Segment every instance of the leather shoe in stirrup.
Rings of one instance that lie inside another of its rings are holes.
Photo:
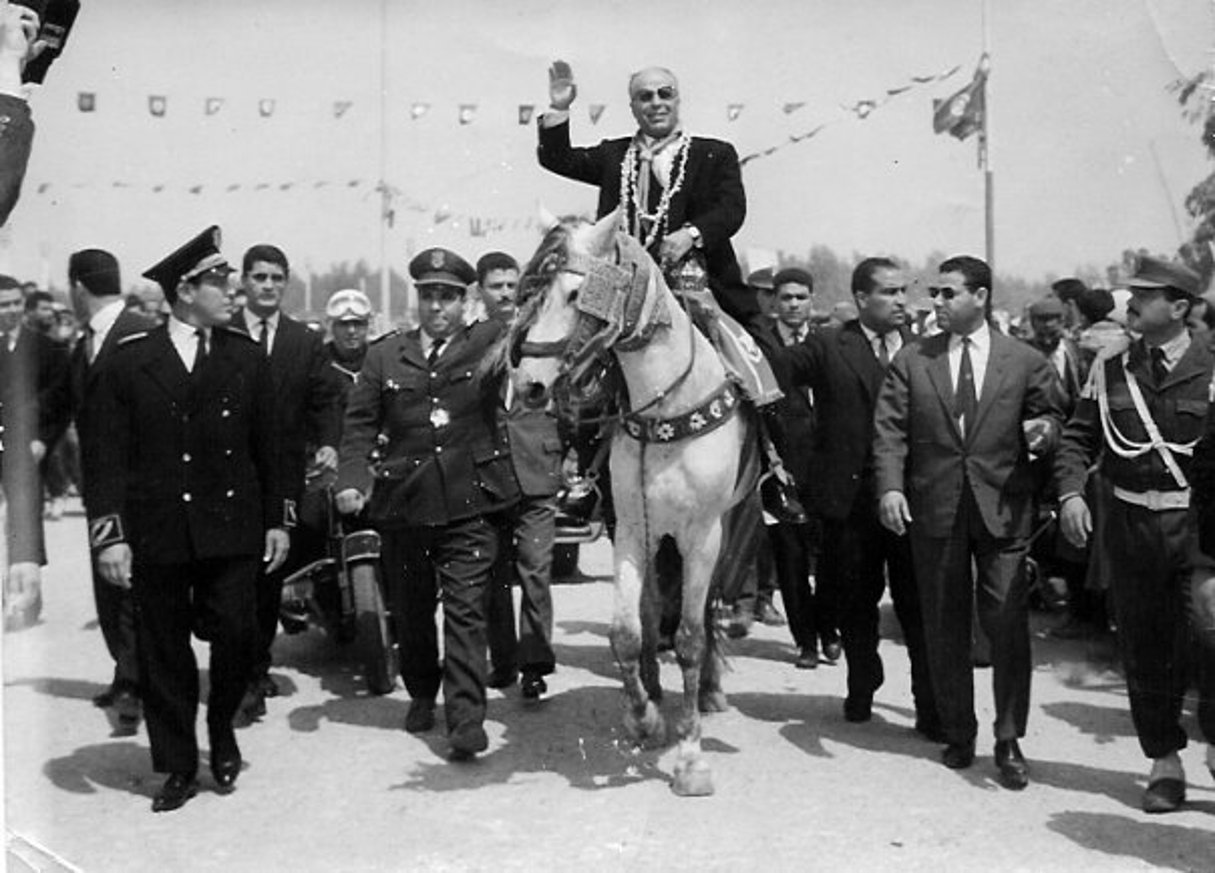
[[[188,773],[173,773],[167,779],[153,800],[152,811],[157,813],[177,810],[198,793],[198,783],[194,774]]]
[[[994,760],[1000,775],[1001,783],[1006,787],[1013,790],[1020,790],[1025,788],[1029,782],[1028,767],[1019,747],[1017,740],[1000,740],[996,742],[994,752]]]
[[[760,489],[763,509],[783,524],[804,525],[808,520],[807,514],[797,495],[795,487],[790,483],[785,482],[775,475],[769,475],[763,479]]]

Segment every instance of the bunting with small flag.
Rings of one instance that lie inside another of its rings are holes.
[[[430,108],[430,103],[414,102],[411,107],[411,119],[415,120],[426,114]]]
[[[805,101],[798,101],[794,102],[788,102],[783,105],[782,110],[786,115],[792,114],[805,106]]]
[[[471,124],[475,117],[477,109],[477,104],[460,104],[458,117],[460,125],[466,125]]]
[[[275,111],[276,103],[274,99],[265,98],[260,100],[258,106],[259,115],[264,118],[271,117]]]
[[[731,122],[736,121],[739,117],[744,108],[744,104],[740,103],[732,103],[727,106],[727,120]]]
[[[223,98],[212,97],[206,99],[204,109],[207,116],[215,115],[222,107],[224,102]]]
[[[340,118],[350,109],[353,104],[353,101],[347,100],[339,100],[334,102],[333,107],[333,112],[334,118]]]
[[[521,126],[530,124],[534,116],[535,109],[535,105],[531,104],[520,104],[518,107],[518,122]]]
[[[149,111],[152,116],[157,117],[164,117],[167,110],[167,97],[160,95],[152,95],[148,97],[149,103]]]
[[[79,92],[77,99],[78,110],[81,112],[94,112],[96,107],[96,95],[92,92]]]

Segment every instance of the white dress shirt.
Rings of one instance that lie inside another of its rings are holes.
[[[109,333],[125,308],[125,302],[120,298],[103,307],[93,314],[87,323],[92,333],[92,342],[88,362],[92,363],[101,349]]]
[[[991,338],[989,325],[985,321],[974,331],[968,335],[971,341],[970,356],[973,372],[976,402],[981,398],[986,370],[990,352]],[[962,349],[962,336],[950,334],[948,354],[952,386],[956,394]]]
[[[251,337],[261,345],[261,333],[263,329],[268,331],[266,346],[267,354],[272,352],[278,329],[281,312],[276,310],[271,316],[266,316],[264,329],[261,318],[246,308],[245,314]]]
[[[867,326],[862,322],[858,321],[864,335],[868,341],[876,358],[881,361],[881,346],[884,342],[888,361],[893,360],[894,356],[903,346],[903,339],[901,333],[896,329],[892,329],[883,334],[879,334]]]
[[[199,339],[197,335],[198,328],[180,321],[176,316],[170,315],[168,326],[169,337],[172,343],[188,372],[192,372]],[[210,332],[204,328],[204,341],[210,341]]]

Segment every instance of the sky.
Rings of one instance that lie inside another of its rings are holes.
[[[822,243],[844,254],[895,253],[917,262],[933,251],[984,254],[984,187],[974,143],[932,134],[932,103],[965,85],[984,47],[982,0],[453,0],[207,0],[84,0],[69,46],[31,102],[38,129],[22,200],[0,237],[0,270],[63,287],[69,253],[96,245],[118,254],[127,281],[209,224],[220,224],[230,259],[258,241],[281,244],[299,273],[362,258],[403,272],[411,254],[433,244],[451,247],[471,260],[494,248],[526,258],[538,243],[538,204],[555,213],[594,211],[594,188],[553,177],[535,163],[535,124],[519,125],[519,104],[547,105],[547,66],[556,57],[570,62],[579,86],[571,136],[580,145],[633,132],[626,87],[629,72],[654,63],[671,67],[680,77],[685,129],[726,139],[747,155],[824,125],[816,135],[744,167],[749,216],[734,243],[754,260],[778,249],[794,255]],[[1191,227],[1180,206],[1190,188],[1211,172],[1196,126],[1184,121],[1168,83],[1215,64],[1215,0],[992,0],[987,22],[992,67],[989,95],[997,270],[1037,279],[1110,264],[1128,247],[1172,251]],[[393,189],[394,224],[384,227],[375,185],[383,177]],[[954,77],[886,98],[886,91],[961,65]],[[866,98],[881,104],[862,119],[845,108]],[[77,111],[77,92],[96,93],[96,111]],[[148,95],[167,97],[165,117],[149,114]],[[460,104],[477,106],[470,124],[457,123]],[[587,116],[590,104],[606,105],[597,125]],[[212,96],[225,102],[209,117],[202,106]],[[273,115],[259,115],[261,100],[275,100]],[[334,102],[350,101],[349,110],[335,118]],[[728,104],[743,104],[736,120],[727,118]],[[431,107],[415,119],[414,103]]]

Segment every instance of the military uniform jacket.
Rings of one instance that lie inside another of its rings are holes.
[[[1185,444],[1201,437],[1206,423],[1214,361],[1208,333],[1196,333],[1190,345],[1161,385],[1155,385],[1145,345],[1139,340],[1130,345],[1127,367],[1137,381],[1146,405],[1164,440],[1174,444]],[[1060,494],[1083,493],[1087,470],[1102,448],[1104,438],[1097,397],[1088,389],[1065,428],[1054,466]],[[1151,450],[1129,460],[1111,451],[1102,452],[1100,468],[1111,484],[1134,492],[1181,490],[1157,451]],[[1094,367],[1103,366],[1111,420],[1121,434],[1136,443],[1151,442],[1129,393],[1120,354],[1096,361]],[[1187,481],[1191,474],[1191,458],[1180,452],[1172,453]]]
[[[19,197],[31,149],[34,130],[30,109],[26,101],[12,95],[0,94],[0,227],[5,224]]]
[[[743,325],[761,313],[754,294],[746,286],[730,239],[741,228],[746,214],[746,202],[738,156],[732,144],[714,139],[693,137],[689,149],[684,184],[671,200],[667,224],[668,232],[677,230],[687,223],[695,225],[702,235],[711,288],[724,310]],[[601,218],[615,210],[621,201],[621,166],[633,138],[606,139],[591,147],[574,147],[570,145],[569,126],[568,122],[548,128],[539,126],[538,159],[543,167],[566,178],[599,186],[597,215]],[[655,209],[662,192],[661,184],[651,186],[649,210]],[[661,236],[650,250],[656,261]]]
[[[216,327],[211,334],[211,350],[196,373],[187,372],[164,326],[126,338],[98,371],[95,412],[90,428],[96,439],[96,474],[89,483],[90,543],[95,550],[123,540],[131,546],[137,563],[185,563],[200,559],[261,554],[267,528],[291,526],[303,477],[290,475],[277,448],[274,395],[268,364],[258,345],[243,333]]]
[[[439,526],[510,507],[519,495],[504,429],[500,427],[496,386],[484,385],[477,369],[496,341],[501,329],[496,323],[482,322],[460,330],[449,339],[432,367],[423,356],[419,330],[390,334],[370,344],[359,379],[348,399],[335,491],[353,488],[367,494],[370,489],[369,518],[380,527]],[[387,439],[376,467],[374,491],[367,457],[381,434]]]

